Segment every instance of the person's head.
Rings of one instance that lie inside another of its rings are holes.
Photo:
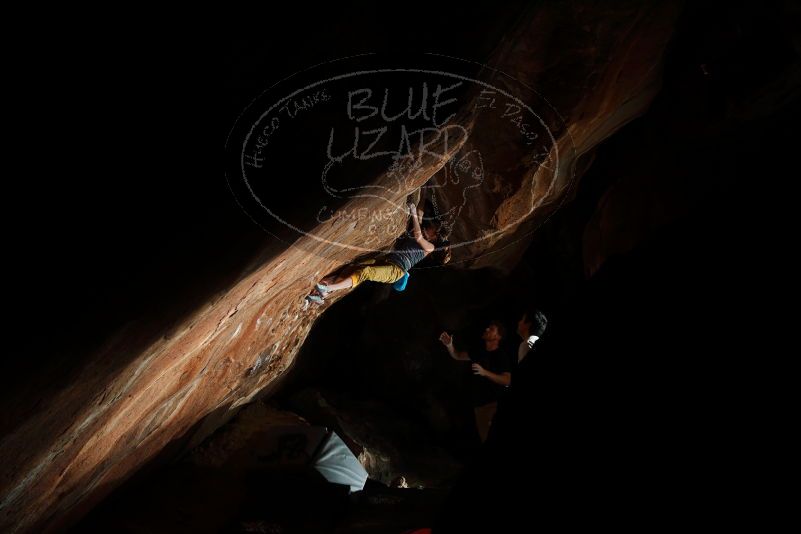
[[[525,339],[531,336],[541,337],[543,334],[547,326],[547,319],[541,311],[534,309],[526,311],[518,322],[517,329],[518,334]]]
[[[482,339],[486,342],[500,342],[506,334],[506,330],[503,324],[499,321],[493,320],[487,326],[482,334]]]
[[[428,219],[423,221],[421,225],[421,230],[425,239],[432,243],[436,244],[442,240],[442,224],[438,221]]]

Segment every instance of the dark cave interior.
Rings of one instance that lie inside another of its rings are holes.
[[[512,524],[629,525],[676,522],[715,510],[734,518],[749,511],[717,500],[743,483],[745,474],[732,470],[743,422],[754,416],[741,391],[748,360],[735,356],[742,350],[740,332],[752,322],[746,301],[754,290],[750,264],[760,258],[756,219],[763,204],[759,195],[793,168],[801,79],[801,41],[791,19],[800,12],[792,3],[747,2],[727,4],[686,3],[675,23],[661,67],[662,86],[646,112],[600,143],[570,200],[522,240],[520,260],[510,267],[418,269],[402,294],[383,284],[364,284],[320,316],[282,379],[199,444],[179,439],[117,486],[98,505],[54,528],[82,532],[406,532],[427,526],[439,531],[506,530]],[[502,7],[427,5],[425,23],[408,33],[412,15],[383,16],[369,9],[321,8],[305,17],[302,29],[286,24],[294,9],[273,14],[271,32],[243,31],[199,51],[167,31],[143,50],[125,36],[108,37],[121,51],[101,76],[94,69],[105,60],[92,38],[51,61],[73,84],[60,97],[71,106],[32,128],[70,132],[69,123],[90,125],[77,141],[90,155],[76,157],[68,143],[48,145],[58,176],[38,198],[32,235],[12,236],[16,261],[8,279],[33,281],[19,286],[11,304],[20,318],[48,315],[46,335],[40,321],[23,321],[14,335],[23,345],[3,361],[2,435],[9,435],[39,406],[31,400],[75,383],[82,356],[102,346],[111,335],[142,316],[173,324],[286,244],[264,233],[238,208],[223,178],[224,157],[215,158],[238,114],[260,90],[307,65],[368,50],[402,54],[431,50],[482,61],[528,8],[518,3]],[[550,323],[534,354],[515,369],[513,392],[495,417],[492,439],[480,444],[465,391],[470,369],[450,359],[437,338],[444,329],[472,342],[489,320],[500,319],[510,328],[505,344],[516,348],[515,322],[532,305],[544,311]],[[371,479],[359,497],[282,468],[264,469],[253,450],[265,429],[288,414],[333,429],[371,466]],[[280,169],[277,194],[291,201],[304,193],[289,167]],[[30,182],[15,198],[31,198],[45,185]],[[620,7],[587,4],[599,17]],[[121,372],[129,362],[122,359],[107,364]],[[395,487],[402,476],[410,488]]]

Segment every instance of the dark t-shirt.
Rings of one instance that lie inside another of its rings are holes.
[[[386,255],[386,259],[401,268],[408,273],[410,269],[425,258],[425,251],[414,238],[407,235],[404,235],[396,241],[392,251]]]
[[[489,352],[483,346],[469,351],[469,355],[472,362],[480,364],[483,368],[494,373],[499,374],[506,372],[512,372],[514,366],[516,362],[516,357],[503,346],[494,351]],[[496,383],[486,377],[480,376],[474,374],[471,378],[471,392],[474,406],[480,406],[497,401],[507,388]]]

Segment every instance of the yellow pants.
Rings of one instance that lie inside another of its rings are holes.
[[[405,274],[404,270],[388,261],[371,259],[362,262],[362,266],[351,275],[352,285],[354,288],[363,281],[368,280],[376,282],[391,284],[402,278]]]

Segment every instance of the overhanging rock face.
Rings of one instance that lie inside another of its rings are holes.
[[[674,4],[613,6],[589,5],[580,3],[539,8],[504,39],[486,70],[486,79],[494,87],[525,96],[548,127],[550,140],[540,138],[528,145],[509,125],[516,117],[512,106],[495,113],[482,113],[477,119],[462,154],[474,149],[481,153],[487,173],[487,186],[469,192],[470,200],[455,222],[451,241],[470,245],[454,250],[454,261],[469,266],[512,267],[528,245],[527,236],[571,196],[577,181],[592,161],[593,150],[599,143],[646,110],[661,87],[661,60],[678,12]],[[462,188],[442,188],[438,202],[441,212],[462,204]],[[492,93],[481,98],[483,105],[489,105]]]
[[[89,356],[71,384],[41,399],[0,443],[3,462],[0,492],[0,530],[22,532],[60,527],[73,521],[171,443],[202,425],[210,431],[275,381],[290,366],[320,311],[302,309],[302,299],[314,281],[357,253],[333,252],[330,244],[304,236],[296,245],[274,253],[228,288],[168,330],[122,332],[98,353]],[[509,149],[510,139],[499,138],[493,124],[465,114],[470,136],[451,148],[454,152],[476,147],[491,161],[497,187],[477,194],[454,223],[452,238],[464,241],[490,233],[491,237],[454,251],[456,260],[467,266],[509,266],[525,248],[524,236],[570,196],[572,181],[582,173],[579,158],[628,121],[644,112],[659,87],[660,62],[678,10],[674,5],[617,7],[612,5],[575,3],[535,9],[506,37],[490,64],[542,93],[561,117],[562,127],[554,129],[555,143],[565,155],[558,167],[544,168],[530,151]],[[368,223],[334,218],[315,229],[317,236],[355,247],[365,239]],[[399,203],[443,169],[446,161],[426,160],[394,201]],[[347,209],[380,209],[375,199],[353,199]],[[436,194],[443,211],[458,201],[447,189]],[[486,71],[487,79],[498,86],[505,84],[502,74]],[[112,368],[110,361],[129,361],[124,368]],[[142,347],[142,339],[155,339],[133,354],[130,347]],[[379,175],[373,182],[380,185],[388,177]],[[389,235],[380,246],[392,245]],[[399,213],[397,225],[405,225]]]

